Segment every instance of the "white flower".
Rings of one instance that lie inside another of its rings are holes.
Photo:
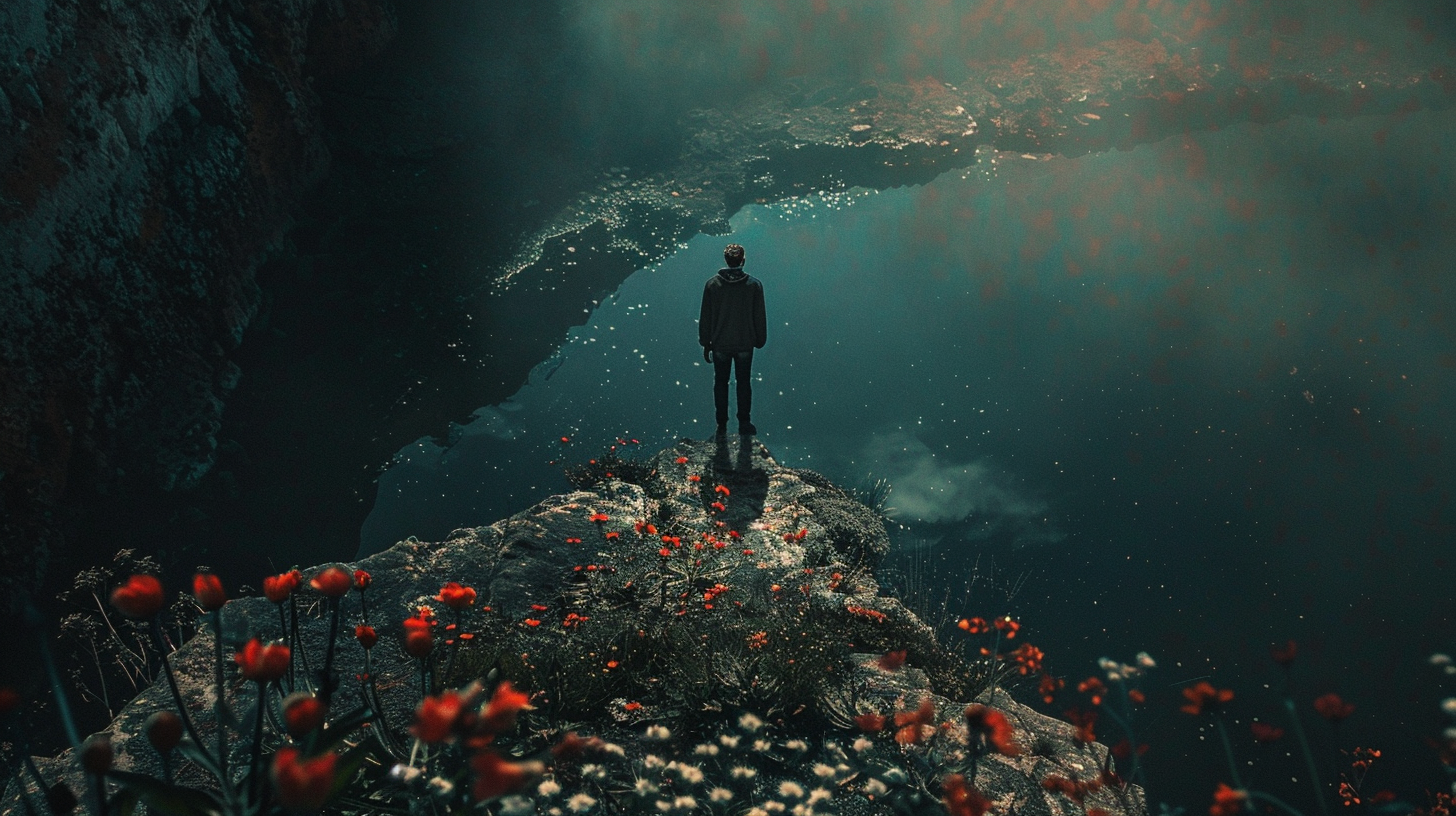
[[[815,788],[810,794],[807,803],[812,806],[815,802],[830,800],[833,795],[830,790],[823,788]]]
[[[771,814],[783,813],[787,809],[785,804],[781,802],[771,800],[764,804],[764,809]]]
[[[534,816],[536,809],[530,799],[519,795],[511,795],[500,800],[499,816]]]
[[[824,779],[832,778],[836,772],[833,767],[823,763],[815,763],[812,767],[812,771],[815,776]]]
[[[857,752],[861,753],[867,750],[873,746],[873,742],[865,737],[859,737],[852,744],[852,748]]]
[[[889,767],[882,775],[885,782],[892,784],[905,784],[908,780],[908,775],[903,769],[896,767]]]
[[[888,788],[882,780],[872,777],[866,782],[863,792],[868,796],[880,796],[888,792]]]
[[[756,731],[764,725],[763,721],[756,716],[750,713],[744,713],[739,719],[738,724],[743,730],[751,733]]]
[[[654,754],[646,754],[642,761],[644,766],[650,770],[658,770],[667,767],[667,763],[660,757]]]
[[[655,804],[658,810],[665,813],[672,809],[672,802],[669,800],[658,800]]]
[[[697,807],[697,803],[694,797],[689,795],[677,796],[673,803],[674,809],[689,811],[693,810]]]
[[[1456,727],[1448,727],[1443,732],[1443,738],[1447,740],[1447,741],[1456,742]]]
[[[841,763],[836,765],[834,769],[836,773],[842,776],[848,776],[853,770],[848,764]]]
[[[389,775],[392,780],[402,784],[409,785],[414,783],[424,775],[421,769],[401,763],[393,766],[390,770]]]
[[[1453,661],[1449,655],[1442,653],[1435,653],[1429,656],[1429,663],[1434,666],[1444,666],[1451,665]]]
[[[769,812],[764,808],[755,806],[755,807],[749,809],[745,814],[745,816],[769,816]]]
[[[798,739],[793,739],[786,742],[783,746],[787,749],[800,752],[805,752],[809,750],[809,746],[804,740]]]
[[[1098,665],[1104,672],[1111,671],[1115,671],[1118,667],[1118,662],[1107,657],[1102,657],[1097,660]]]
[[[698,744],[694,749],[694,754],[712,756],[719,754],[719,746],[709,743]]]
[[[792,798],[802,798],[805,793],[804,788],[795,782],[788,780],[784,780],[778,787],[778,791],[779,795]]]
[[[1448,664],[1443,669],[1444,673],[1448,675],[1456,675],[1456,664]]]
[[[439,776],[429,779],[428,786],[432,794],[441,797],[447,797],[452,793],[455,787],[453,783]]]
[[[566,804],[567,808],[573,812],[578,813],[586,812],[595,806],[597,802],[594,798],[585,793],[577,793],[569,798]]]
[[[812,805],[804,803],[796,804],[791,811],[792,816],[814,816],[815,811]]]
[[[624,748],[619,744],[607,742],[602,744],[599,750],[604,753],[620,757],[625,757],[626,753]]]
[[[772,749],[772,743],[764,739],[757,739],[753,744],[753,750],[760,752],[766,752]]]
[[[1156,663],[1152,657],[1145,651],[1138,653],[1136,657],[1137,664],[1144,669],[1150,670],[1156,668]]]
[[[640,796],[645,796],[657,793],[660,788],[650,780],[645,778],[637,778],[634,788],[635,793]]]
[[[704,777],[702,770],[696,766],[688,765],[674,761],[668,765],[668,768],[676,771],[683,780],[691,784],[696,784],[702,781]]]
[[[751,767],[745,766],[734,766],[730,771],[731,778],[737,779],[748,780],[754,778],[757,774],[757,770]]]
[[[723,746],[731,749],[737,747],[740,741],[740,737],[735,735],[724,734],[719,737],[719,741]]]
[[[561,787],[558,783],[551,779],[547,779],[538,786],[538,794],[545,797],[551,797],[561,792]]]
[[[607,773],[605,768],[599,764],[593,763],[585,763],[581,768],[582,777],[595,781],[600,781],[606,779]]]
[[[648,740],[661,741],[665,741],[671,738],[671,731],[663,725],[649,725],[645,732],[644,738]]]
[[[1449,697],[1442,700],[1440,704],[1443,711],[1449,715],[1456,716],[1456,697]]]
[[[733,792],[727,788],[719,787],[715,787],[709,793],[709,800],[716,803],[721,803],[730,801],[733,797]]]

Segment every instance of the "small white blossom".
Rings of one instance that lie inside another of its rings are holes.
[[[655,724],[647,727],[644,736],[646,740],[665,741],[671,738],[671,733],[669,729],[664,726]]]
[[[1456,727],[1449,727],[1443,730],[1443,738],[1449,741],[1456,742]]]
[[[654,754],[649,754],[644,756],[643,760],[643,765],[650,770],[658,770],[667,767],[667,762],[660,757]]]
[[[744,713],[739,719],[738,724],[743,730],[751,733],[756,731],[764,725],[763,721],[758,717],[750,713]]]
[[[391,779],[401,784],[410,785],[419,780],[424,775],[421,769],[402,763],[393,766],[390,770],[389,775]]]
[[[1097,662],[1099,667],[1105,672],[1114,671],[1118,668],[1118,662],[1107,657],[1100,657]]]
[[[710,743],[698,744],[694,749],[694,754],[699,755],[714,756],[718,754],[720,749],[717,745]]]
[[[696,784],[702,781],[704,777],[702,770],[696,766],[688,765],[674,761],[668,765],[668,768],[676,771],[683,780],[691,784]]]
[[[596,800],[592,797],[585,793],[577,793],[568,799],[566,806],[571,811],[577,813],[582,813],[588,811],[596,805]]]
[[[538,794],[545,797],[551,797],[561,792],[561,787],[557,782],[552,779],[547,779],[540,783],[538,787]]]
[[[526,797],[519,795],[511,795],[500,800],[499,816],[534,816],[536,809],[534,804]]]
[[[823,763],[815,763],[812,767],[812,773],[821,779],[827,779],[832,778],[835,774],[835,770],[833,767]]]
[[[770,800],[772,801],[765,802],[764,808],[768,813],[773,814],[783,813],[787,808],[785,804],[781,802]]]
[[[801,803],[794,806],[791,811],[792,816],[814,816],[815,811],[812,805],[804,803]]]
[[[669,800],[659,800],[655,802],[656,808],[661,812],[666,813],[672,809],[672,802]]]
[[[817,802],[831,800],[833,795],[831,791],[825,788],[815,788],[809,795],[807,802],[811,806]]]
[[[624,748],[619,744],[607,742],[601,745],[600,750],[604,753],[620,757],[625,757],[626,753]]]
[[[1440,705],[1443,711],[1449,715],[1456,716],[1456,697],[1449,697],[1442,700]]]
[[[805,752],[809,750],[809,746],[804,740],[798,739],[791,739],[784,744],[784,748],[799,752]]]
[[[455,784],[439,776],[429,779],[428,786],[432,794],[441,797],[448,797],[454,790]]]
[[[674,809],[686,811],[691,811],[697,808],[697,804],[696,800],[693,796],[687,795],[677,796],[673,803]]]
[[[778,791],[779,795],[792,798],[802,798],[805,792],[802,786],[790,780],[784,780],[778,787]]]
[[[1156,662],[1146,651],[1137,653],[1136,660],[1139,667],[1149,670],[1156,668]]]
[[[869,796],[880,796],[888,792],[888,788],[883,781],[877,778],[870,778],[865,784],[863,792]]]
[[[715,787],[709,793],[709,800],[716,803],[722,803],[730,801],[733,797],[733,792],[727,788],[719,787]]]
[[[836,773],[842,776],[848,776],[853,770],[848,764],[841,763],[836,765],[834,769]]]
[[[740,737],[736,735],[723,734],[719,737],[719,741],[723,746],[731,749],[737,747],[740,741]]]
[[[594,781],[602,781],[606,779],[607,775],[607,771],[602,765],[594,763],[587,763],[582,765],[581,769],[581,773],[584,778]]]
[[[755,806],[749,809],[745,814],[745,816],[769,816],[769,812],[764,808]]]
[[[657,793],[659,789],[657,785],[647,778],[638,778],[633,789],[638,796],[645,796]]]
[[[1451,665],[1453,661],[1449,655],[1442,653],[1435,653],[1429,656],[1429,663],[1434,666],[1444,666]]]
[[[772,749],[772,744],[770,741],[763,739],[757,739],[753,744],[753,750],[760,752],[766,752]]]
[[[862,753],[873,746],[873,742],[865,737],[859,737],[852,744],[852,749],[859,753]]]
[[[1443,669],[1444,673],[1448,675],[1456,675],[1456,664],[1448,664]]]
[[[553,806],[546,811],[549,816],[562,816],[563,810],[559,807],[555,807]]]
[[[734,766],[730,772],[732,778],[737,779],[748,780],[754,778],[757,774],[757,770],[751,767],[745,766]]]
[[[890,784],[905,784],[908,780],[908,775],[903,769],[896,767],[890,767],[882,774],[883,780]]]

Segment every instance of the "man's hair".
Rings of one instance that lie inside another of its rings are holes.
[[[740,245],[736,244],[729,244],[724,251],[724,258],[730,267],[738,267],[743,265],[745,256],[744,248]]]

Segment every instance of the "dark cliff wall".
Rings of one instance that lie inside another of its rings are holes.
[[[126,479],[166,488],[187,486],[209,470],[224,399],[241,372],[229,359],[258,304],[255,269],[278,247],[300,198],[326,171],[329,160],[319,121],[319,89],[383,48],[396,26],[387,0],[8,0],[0,6],[0,564],[0,595],[33,583],[65,544],[69,527]]]

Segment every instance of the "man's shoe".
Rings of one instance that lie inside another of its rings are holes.
[[[750,422],[746,422],[744,423],[740,423],[739,428],[739,435],[756,435],[756,427]]]

